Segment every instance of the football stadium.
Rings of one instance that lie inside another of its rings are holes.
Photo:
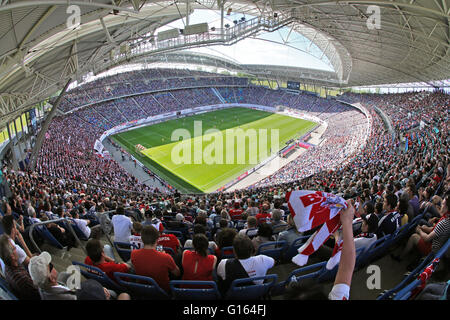
[[[167,316],[275,316],[275,311],[265,307],[286,301],[341,300],[448,300],[450,296],[450,153],[449,122],[450,98],[450,2],[446,0],[333,0],[264,1],[182,0],[167,1],[129,0],[43,1],[0,0],[0,160],[0,300],[135,300],[167,303]]]

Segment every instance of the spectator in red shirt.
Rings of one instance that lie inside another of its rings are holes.
[[[122,263],[118,264],[111,258],[106,255],[103,249],[101,242],[97,239],[92,239],[87,242],[86,246],[86,250],[88,255],[85,259],[84,264],[95,266],[107,274],[109,278],[115,281],[114,272],[128,273],[132,271],[132,266],[126,263]]]
[[[184,251],[182,259],[182,264],[184,272],[182,279],[185,280],[208,281],[213,281],[213,271],[217,262],[217,257],[213,255],[208,255],[208,249],[209,243],[207,237],[203,233],[199,233],[194,236],[193,241],[194,251],[186,250]]]
[[[232,220],[238,220],[242,219],[242,214],[244,211],[244,210],[240,208],[240,203],[237,201],[235,201],[232,209],[229,210],[229,214]]]
[[[172,256],[177,263],[178,266],[181,260],[181,244],[178,238],[173,234],[168,233],[164,234],[165,233],[160,232],[160,235],[157,241],[157,246],[161,246],[164,248],[171,248],[173,251],[173,256]]]
[[[256,218],[258,222],[258,226],[259,225],[262,223],[266,222],[266,218],[269,222],[271,218],[271,214],[269,211],[269,204],[265,202],[263,205],[262,210],[261,212],[256,215]]]
[[[146,226],[142,229],[141,236],[144,246],[142,249],[134,250],[131,253],[131,261],[134,267],[136,275],[139,275],[153,278],[157,282],[159,286],[167,292],[170,290],[169,283],[169,272],[177,278],[180,274],[180,270],[171,256],[164,252],[156,251],[157,244],[160,234],[153,226]]]

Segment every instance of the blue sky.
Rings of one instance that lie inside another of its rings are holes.
[[[300,34],[296,32],[290,32],[290,27],[286,27],[271,33],[266,32],[259,35],[255,38],[249,38],[242,40],[231,46],[216,45],[208,47],[189,49],[191,51],[199,52],[219,56],[245,64],[266,64],[291,66],[333,71],[331,66],[315,57],[302,51],[313,50],[316,56],[321,56],[321,52],[314,44],[310,45],[310,41]],[[190,24],[194,24],[207,22],[210,28],[213,27],[220,28],[220,12],[209,10],[195,10],[190,16]],[[180,19],[157,30],[157,32],[173,28],[184,28],[185,23],[185,19]],[[230,16],[224,15],[224,24],[229,24],[232,26],[234,20],[240,20],[244,15],[240,13],[232,13]],[[246,20],[250,20],[253,16],[245,15]]]

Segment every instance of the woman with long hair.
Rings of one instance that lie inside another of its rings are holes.
[[[214,255],[208,254],[208,249],[209,243],[208,239],[205,234],[199,233],[194,235],[192,243],[193,243],[194,251],[186,250],[184,251],[182,257],[183,275],[182,280],[209,281],[213,281],[213,271],[217,262],[217,257]]]

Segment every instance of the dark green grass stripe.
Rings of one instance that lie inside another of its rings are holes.
[[[272,113],[256,110],[244,108],[230,108],[228,109],[215,111],[180,119],[170,120],[169,121],[129,131],[119,134],[124,140],[129,141],[133,148],[135,144],[142,143],[144,147],[149,148],[171,143],[171,136],[173,131],[177,129],[187,129],[193,137],[194,133],[194,121],[202,121],[202,132],[214,128],[220,130],[224,130],[255,121],[272,115]]]
[[[118,135],[112,137],[112,139],[130,153],[145,166],[154,173],[174,187],[182,193],[203,193],[203,192],[184,180],[180,178],[160,165],[156,162],[148,157],[144,157],[136,152],[134,146],[128,142]]]

